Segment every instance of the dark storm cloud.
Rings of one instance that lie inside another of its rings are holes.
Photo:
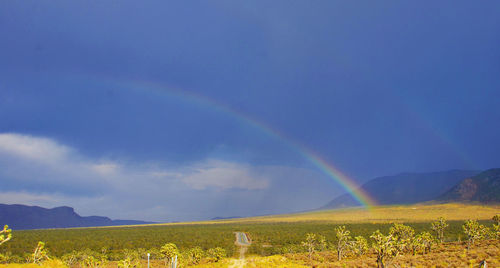
[[[212,163],[222,163],[230,177],[245,177],[242,172],[252,178],[264,167],[274,166],[284,170],[302,170],[287,187],[273,188],[277,180],[289,176],[274,170],[267,185],[276,190],[276,197],[302,192],[300,180],[312,188],[324,185],[325,177],[294,148],[239,119],[211,107],[166,94],[152,94],[148,89],[134,90],[108,82],[132,80],[149,81],[209,98],[271,127],[323,156],[332,164],[360,181],[405,171],[426,171],[450,169],[484,169],[498,166],[500,99],[499,3],[491,0],[473,4],[465,1],[433,2],[348,2],[328,1],[310,2],[268,1],[245,3],[229,1],[198,3],[151,1],[138,3],[131,1],[2,1],[0,6],[0,132],[45,139],[78,152],[69,156],[72,164],[75,156],[84,158],[83,162],[97,164],[105,160],[119,159],[118,163],[154,163],[169,171]],[[3,170],[11,172],[2,178],[10,197],[36,195],[36,200],[74,196],[102,203],[107,198],[93,173],[69,174],[71,170],[40,167],[32,173],[16,172],[29,164],[11,155],[2,155]],[[258,212],[258,205],[273,199],[260,187],[247,192],[256,203],[237,199],[243,195],[233,188],[221,194],[209,186],[196,195],[192,188],[183,197],[184,211],[189,211],[190,199],[195,205],[199,197],[216,199],[208,205],[213,215],[228,212],[216,204],[231,200],[235,206]],[[150,210],[145,210],[146,202],[130,214],[153,219],[156,212],[170,209],[166,203],[172,196],[148,200]],[[321,206],[322,199],[311,202],[305,193],[296,208]],[[290,208],[286,203],[274,202],[272,211]],[[190,181],[200,187],[213,180],[200,181],[195,175]],[[342,190],[339,185],[328,183],[332,194]],[[228,185],[245,185],[245,179],[235,182],[226,177]],[[215,170],[207,169],[202,177],[218,174]],[[74,185],[55,178],[72,177]]]

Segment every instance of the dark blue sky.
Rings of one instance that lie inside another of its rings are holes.
[[[500,100],[500,4],[497,0],[474,3],[463,1],[415,2],[385,1],[372,2],[332,1],[258,1],[246,2],[224,1],[141,1],[2,1],[0,5],[0,168],[0,179],[4,181],[0,201],[47,205],[72,205],[84,214],[104,214],[114,217],[131,217],[155,220],[185,220],[212,217],[287,212],[320,206],[344,190],[285,143],[235,116],[188,96],[194,95],[209,99],[266,125],[314,151],[359,182],[379,176],[405,172],[421,172],[454,169],[484,169],[500,166]],[[133,81],[147,81],[162,85],[164,91],[155,89]],[[127,191],[136,185],[146,185],[137,195]],[[139,204],[123,204],[123,199],[142,200]],[[155,195],[148,187],[164,189]],[[179,199],[186,204],[173,206]],[[172,88],[185,93],[172,94]]]

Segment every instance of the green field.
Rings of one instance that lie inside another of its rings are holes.
[[[308,213],[217,221],[118,227],[86,228],[36,230],[14,231],[12,240],[2,246],[1,251],[20,256],[33,250],[38,241],[45,241],[51,255],[59,257],[74,250],[81,251],[87,249],[99,252],[105,247],[113,259],[119,259],[124,249],[139,249],[146,251],[159,248],[167,242],[175,243],[182,252],[199,245],[204,250],[216,247],[222,247],[227,251],[229,256],[235,256],[237,252],[234,243],[235,237],[233,233],[239,231],[247,233],[253,242],[248,252],[264,256],[294,251],[305,237],[307,233],[314,233],[324,235],[329,242],[335,242],[334,228],[339,225],[346,225],[353,236],[361,235],[367,238],[378,228],[385,233],[389,230],[392,222],[404,222],[414,228],[416,232],[430,231],[430,221],[435,219],[441,215],[454,220],[449,221],[450,226],[446,231],[446,240],[455,241],[463,237],[461,225],[465,219],[477,219],[487,226],[491,226],[491,217],[500,212],[499,206],[486,206],[454,205],[403,206],[381,207],[368,211],[357,209],[334,210]]]

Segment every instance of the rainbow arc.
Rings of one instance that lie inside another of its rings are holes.
[[[193,103],[206,106],[229,115],[237,120],[249,125],[282,142],[287,145],[290,149],[301,155],[325,174],[331,179],[335,181],[365,208],[369,209],[376,205],[376,201],[367,193],[351,178],[341,172],[339,168],[330,163],[318,154],[296,141],[288,137],[276,129],[268,125],[217,101],[209,98],[205,96],[196,94],[191,92],[149,81],[135,80],[122,80],[99,77],[96,82],[98,83],[106,82],[118,87],[142,91],[146,90],[155,94],[162,96],[165,94],[174,95]]]

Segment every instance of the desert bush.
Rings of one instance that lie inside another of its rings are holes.
[[[73,250],[72,252],[64,254],[61,258],[61,259],[66,265],[71,267],[72,266],[77,264],[79,260],[79,257],[78,252],[77,252]]]
[[[370,236],[374,241],[372,247],[376,253],[376,260],[378,268],[385,268],[387,264],[389,264],[393,259],[399,255],[399,250],[394,238],[391,234],[387,235],[383,235],[378,229]]]
[[[437,221],[431,223],[431,228],[435,233],[436,231],[436,236],[440,243],[443,243],[444,239],[444,233],[445,229],[449,226],[449,223],[448,225],[443,217],[439,217]]]
[[[494,223],[492,227],[492,238],[496,239],[500,239],[500,215],[496,215],[491,219],[495,222]]]
[[[204,252],[200,247],[196,247],[188,250],[186,254],[190,264],[198,264],[204,256]]]
[[[45,247],[45,243],[43,242],[39,241],[34,251],[31,255],[29,261],[30,262],[32,263],[39,264],[46,260],[50,259],[48,255],[48,252]]]
[[[301,243],[301,245],[305,248],[308,253],[309,259],[312,259],[312,256],[313,254],[316,250],[318,246],[318,242],[316,234],[312,233],[308,233],[307,235],[306,233],[306,240]]]
[[[326,242],[326,237],[323,235],[319,235],[318,233],[317,238],[317,250],[321,252],[321,251],[325,251],[327,249],[328,245],[327,240]]]
[[[476,220],[467,220],[463,225],[462,227],[467,239],[467,249],[468,251],[473,244],[474,246],[474,242],[485,237],[489,231],[484,225],[480,225]]]
[[[316,236],[314,233],[308,233],[306,236],[306,240],[300,243],[305,248],[308,253],[309,259],[311,259],[313,254],[315,250]]]
[[[179,255],[179,251],[176,245],[172,243],[167,243],[161,247],[160,252],[165,262],[166,267],[172,260],[176,255]]]
[[[2,254],[0,254],[0,264],[5,264],[10,262],[12,257],[12,253],[9,251],[7,252],[6,252]]]
[[[390,229],[389,234],[393,239],[395,245],[398,249],[399,253],[400,252],[410,251],[411,247],[411,242],[413,238],[415,233],[414,229],[409,226],[402,224],[395,223]]]
[[[351,249],[354,254],[358,256],[358,257],[363,255],[367,252],[369,248],[367,240],[362,236],[356,236],[352,242],[351,240],[350,247]]]
[[[435,241],[434,237],[428,232],[421,232],[423,233],[419,234],[421,243],[422,244],[423,254],[427,254],[427,253],[431,252],[432,246],[434,245]]]
[[[13,230],[9,229],[8,225],[5,225],[3,229],[3,230],[0,231],[0,245],[8,241],[12,238],[12,231]]]
[[[212,248],[207,251],[207,254],[210,259],[215,262],[217,262],[219,261],[227,255],[225,250],[224,249],[220,247],[215,247],[217,248]]]
[[[303,251],[303,247],[300,245],[292,244],[288,244],[290,245],[286,245],[280,248],[279,251],[281,254],[294,253],[304,252]]]
[[[350,242],[351,238],[349,230],[346,230],[345,226],[340,226],[335,229],[336,233],[337,242],[336,245],[337,254],[337,258],[340,262],[343,256],[345,256],[349,247]]]

